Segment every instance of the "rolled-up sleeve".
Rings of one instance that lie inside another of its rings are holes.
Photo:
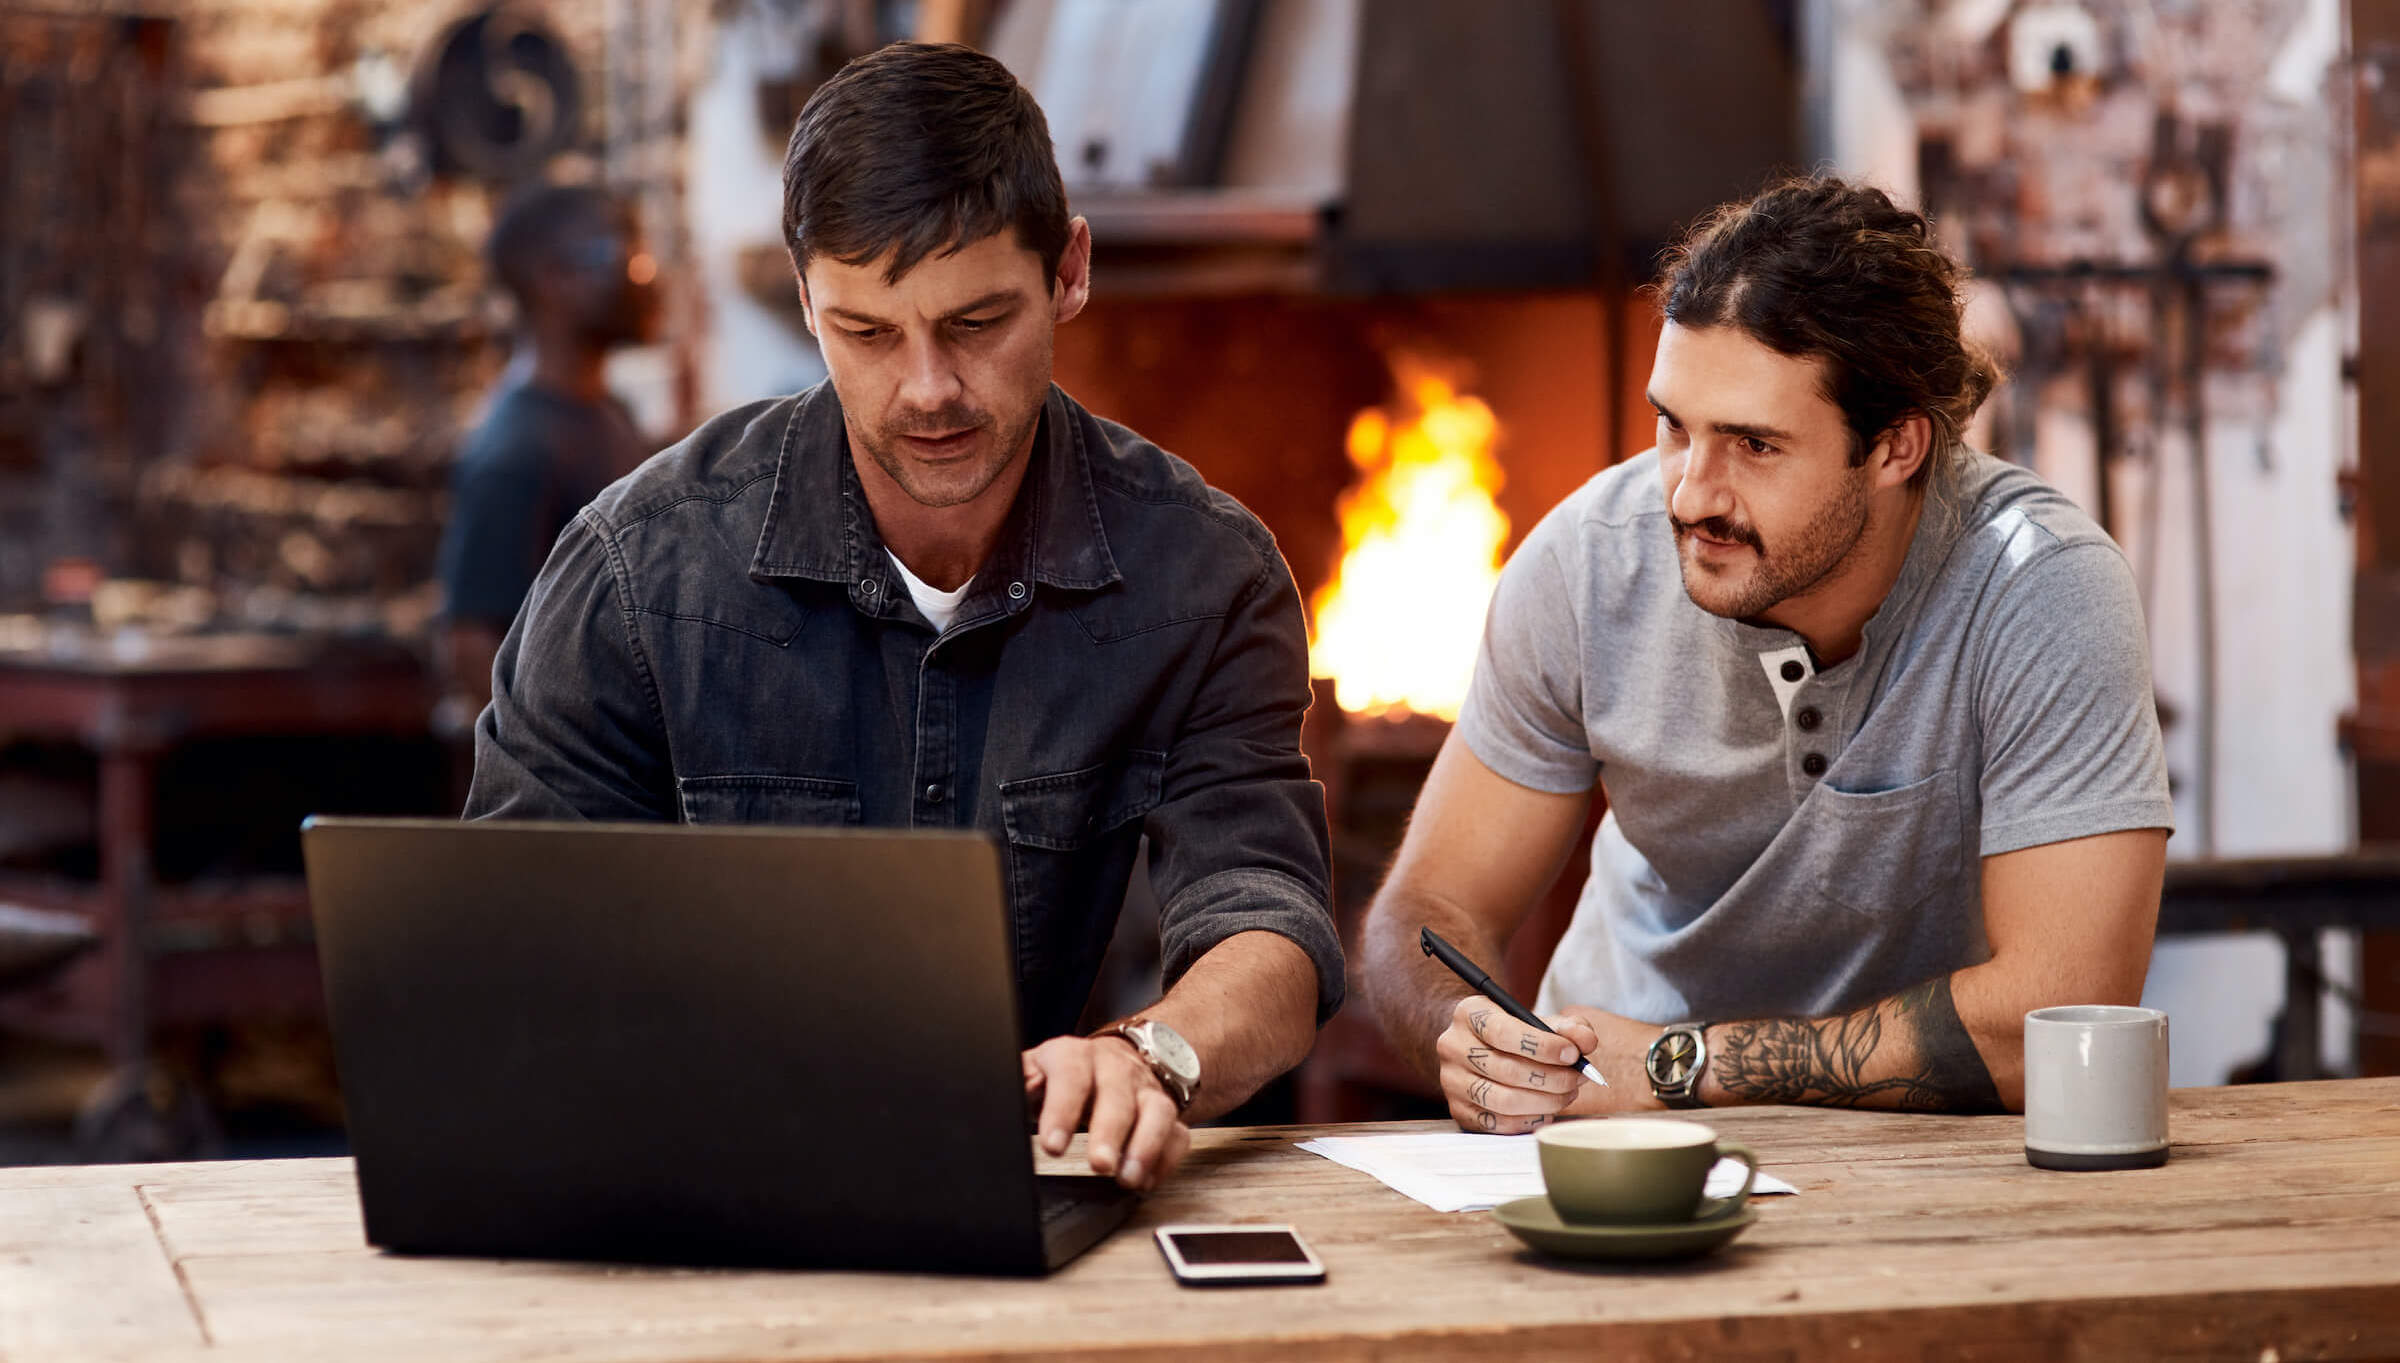
[[[677,815],[662,712],[619,577],[621,568],[594,513],[587,510],[564,530],[500,649],[494,665],[493,697],[476,724],[474,773],[465,813],[468,818],[532,820],[673,820]]]
[[[1306,630],[1297,588],[1280,556],[1268,549],[1265,563],[1227,616],[1210,664],[1167,759],[1160,804],[1148,817],[1152,880],[1160,901],[1162,972],[1169,987],[1209,949],[1238,933],[1261,930],[1279,934],[1301,947],[1316,968],[1319,1024],[1339,1008],[1344,992],[1343,956],[1329,906],[1329,848],[1323,787],[1311,778],[1299,740],[1310,696]]]

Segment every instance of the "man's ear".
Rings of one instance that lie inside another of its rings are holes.
[[[1061,255],[1053,285],[1054,324],[1063,323],[1078,315],[1088,301],[1090,294],[1091,238],[1088,223],[1082,216],[1071,219],[1069,239]]]
[[[1925,465],[1931,453],[1932,424],[1929,417],[1921,411],[1912,411],[1893,423],[1878,439],[1869,459],[1875,488],[1879,489],[1906,486]]]
[[[811,337],[820,341],[817,319],[804,274],[796,271],[795,275],[797,294],[802,307],[804,324]]]

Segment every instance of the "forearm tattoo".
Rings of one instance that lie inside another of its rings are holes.
[[[1728,1024],[1716,1030],[1712,1069],[1718,1083],[1730,1094],[1747,1102],[1862,1107],[1960,1113],[2004,1111],[1997,1087],[1953,1003],[1949,978],[1943,975],[1855,1013],[1824,1019],[1782,1019]]]

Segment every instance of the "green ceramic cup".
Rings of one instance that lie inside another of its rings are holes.
[[[1536,1137],[1547,1196],[1563,1221],[1590,1224],[1674,1224],[1734,1215],[1745,1206],[1758,1169],[1755,1153],[1738,1143],[1721,1141],[1711,1128],[1687,1121],[1621,1117],[1571,1122],[1538,1130]],[[1707,1174],[1720,1157],[1733,1158],[1749,1168],[1741,1190],[1730,1197],[1702,1199]]]

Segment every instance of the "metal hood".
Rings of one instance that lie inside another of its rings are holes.
[[[1647,277],[1653,256],[1693,216],[1799,163],[1799,90],[1792,0],[1684,0],[1672,5],[1604,0],[1142,0],[1139,22],[1121,0],[1014,0],[988,44],[1044,101],[1076,211],[1089,218],[1112,290],[1184,293],[1290,290],[1365,293],[1608,287]],[[1181,153],[1128,166],[1111,142],[1145,140]],[[1114,51],[1093,35],[1120,24]],[[1145,49],[1124,28],[1143,28],[1153,43]]]

